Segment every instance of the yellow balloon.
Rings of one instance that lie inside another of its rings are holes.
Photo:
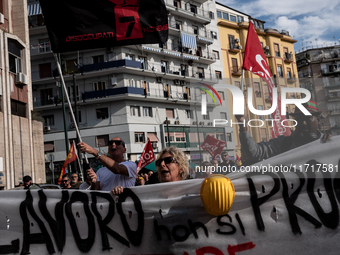
[[[201,187],[200,196],[206,211],[210,214],[215,216],[219,216],[227,214],[230,210],[234,200],[235,196],[235,192],[234,187],[230,179],[223,175],[219,174],[214,174],[204,180]]]

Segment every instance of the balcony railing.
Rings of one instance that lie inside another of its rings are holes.
[[[338,73],[340,72],[340,68],[323,68],[325,69],[321,69],[322,74],[326,75],[330,75],[334,73]]]
[[[340,100],[340,95],[329,95],[326,97],[327,101],[334,100]]]
[[[284,55],[284,60],[287,62],[292,62],[293,60],[293,55],[290,53],[285,52]]]
[[[310,78],[311,76],[311,72],[304,72],[306,73],[299,74],[299,78],[303,78],[307,77]]]
[[[231,70],[233,75],[240,76],[242,75],[242,67],[238,66],[233,66]]]
[[[31,55],[35,55],[40,54],[48,53],[52,52],[50,43],[48,42],[43,42],[45,43],[40,43],[36,45],[31,45],[30,51]]]
[[[210,12],[206,11],[205,12],[202,8],[196,7],[193,6],[188,3],[181,2],[172,0],[165,0],[166,5],[176,7],[178,11],[179,10],[185,11],[189,13],[193,13],[196,15],[211,19],[212,18]]]
[[[125,87],[121,87],[119,88],[111,89],[95,91],[85,92],[82,95],[83,100],[94,99],[98,98],[102,98],[116,95],[127,94],[127,93],[141,95],[145,95],[145,91],[144,88]]]

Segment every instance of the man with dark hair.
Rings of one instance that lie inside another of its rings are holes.
[[[27,175],[23,177],[23,183],[24,189],[40,189],[40,187],[36,184],[33,183],[32,180],[31,176]]]
[[[299,108],[295,108],[295,112],[289,114],[295,118],[297,123],[295,131],[289,136],[284,136],[282,135],[267,142],[261,142],[256,144],[248,131],[246,126],[240,125],[239,134],[242,150],[249,161],[250,160],[255,163],[262,160],[275,156],[297,147],[301,146],[319,139],[324,143],[328,142],[331,137],[329,134],[324,135],[317,129],[321,118],[321,114],[316,103],[312,101],[310,101],[302,105],[312,114],[310,115],[304,115]],[[245,116],[237,115],[236,117],[239,123],[245,121]]]
[[[71,178],[71,186],[76,189],[80,189],[79,188],[82,182],[79,181],[79,178],[77,173],[72,173]]]
[[[237,167],[234,161],[230,160],[229,155],[227,151],[223,151],[221,154],[221,161],[218,166],[221,167],[218,173],[223,174],[231,173],[231,172],[236,170],[237,168]],[[233,169],[231,168],[234,167]]]
[[[71,185],[71,180],[68,173],[67,173],[63,175],[62,178],[62,183],[63,189],[73,189],[73,187]]]
[[[92,184],[91,189],[111,191],[114,187],[121,186],[124,188],[134,186],[136,178],[137,167],[135,163],[130,161],[125,161],[123,155],[126,152],[125,143],[122,139],[118,137],[114,137],[109,143],[108,151],[109,157],[105,156],[97,150],[83,142],[79,143],[78,145],[81,151],[81,152],[91,154],[102,163],[105,167],[99,169],[96,174],[92,169],[87,169],[87,177],[91,180]]]

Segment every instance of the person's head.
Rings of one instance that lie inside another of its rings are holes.
[[[156,165],[157,169],[158,177],[161,182],[170,182],[184,180],[186,179],[189,173],[189,164],[187,158],[181,150],[174,146],[166,147],[161,150],[161,152],[157,156]]]
[[[215,166],[215,169],[218,165],[218,161],[216,160],[211,160],[211,165],[214,166]]]
[[[21,187],[23,186],[23,183],[21,182],[20,181],[18,186]]]
[[[71,187],[70,183],[70,179],[69,174],[64,174],[62,177],[62,186],[65,188],[69,188]]]
[[[221,153],[221,158],[223,162],[228,162],[229,161],[229,157],[228,152],[225,151]]]
[[[28,175],[27,175],[23,177],[23,184],[25,189],[28,189],[32,184],[32,178]]]
[[[311,115],[306,115],[302,113],[300,109],[296,107],[294,113],[290,113],[291,116],[293,116],[297,123],[296,128],[296,132],[305,136],[309,136],[311,134],[316,134],[317,132],[322,112],[321,111],[320,112],[316,103],[310,100],[310,101],[304,104],[303,105]]]
[[[71,180],[72,184],[74,184],[78,182],[78,175],[75,173],[74,172],[71,176]]]
[[[154,172],[151,170],[147,172],[147,173],[149,177],[149,179]]]
[[[119,163],[123,161],[123,154],[126,152],[125,143],[122,139],[118,137],[113,137],[109,142],[108,152],[110,157]]]

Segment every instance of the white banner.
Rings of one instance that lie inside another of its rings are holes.
[[[181,255],[280,254],[338,254],[340,248],[339,215],[340,187],[339,168],[340,137],[333,137],[329,143],[322,144],[318,141],[247,168],[243,168],[243,172],[228,174],[236,190],[235,200],[228,215],[217,217],[207,214],[200,198],[200,189],[203,180],[192,180],[143,186],[126,189],[119,198],[108,192],[65,190],[0,191],[0,254],[20,253],[25,254],[99,254],[104,250],[104,254],[177,254]],[[261,168],[264,172],[256,172]]]

